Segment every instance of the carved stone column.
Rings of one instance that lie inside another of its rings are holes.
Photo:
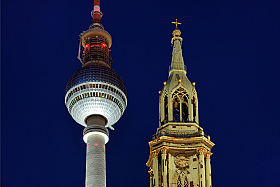
[[[188,117],[188,121],[193,121],[193,114],[192,101],[191,103],[192,99],[190,98],[188,98],[188,112],[189,116]]]
[[[159,127],[163,126],[162,125],[161,123],[165,121],[165,116],[168,114],[165,114],[165,106],[166,108],[165,103],[165,97],[163,96],[164,97],[160,97],[159,113]]]
[[[198,100],[196,100],[196,123],[199,124],[199,119],[198,106]]]
[[[163,187],[168,187],[167,178],[167,172],[168,174],[167,169],[167,152],[168,148],[164,147],[163,147],[161,151],[162,162],[162,166],[163,176],[162,174],[163,178]]]
[[[214,153],[212,153],[209,151],[205,153],[206,159],[206,187],[210,187],[212,186],[211,175],[211,169],[210,160],[210,156]]]
[[[205,187],[205,166],[204,155],[207,150],[203,147],[199,148],[197,150],[199,154],[199,187]]]
[[[150,174],[150,187],[153,187],[153,169],[149,168],[151,169],[147,172]]]
[[[159,152],[156,150],[154,151],[153,152],[153,179],[154,187],[159,187],[159,182],[158,167],[158,156]]]
[[[168,122],[173,121],[173,105],[172,107],[173,103],[172,101],[173,99],[171,95],[170,94],[168,97]]]
[[[174,169],[172,165],[173,165],[174,161],[174,157],[172,155],[170,150],[167,154],[168,154],[168,161],[167,159],[168,163],[168,180],[169,178],[168,183],[168,187],[173,187],[173,177],[174,173],[173,169]]]
[[[179,105],[180,109],[180,122],[182,122],[182,112],[183,114],[182,105],[182,98],[180,98],[179,101],[180,101]]]

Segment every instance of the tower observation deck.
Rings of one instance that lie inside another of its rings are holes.
[[[78,57],[82,64],[82,67],[75,72],[68,81],[65,92],[65,104],[70,114],[76,122],[85,127],[83,134],[83,139],[87,146],[86,169],[86,187],[106,187],[106,182],[105,149],[105,145],[109,140],[109,133],[107,127],[114,130],[113,126],[120,118],[126,109],[127,103],[127,93],[125,85],[120,77],[111,67],[112,61],[109,52],[112,42],[111,35],[106,31],[101,23],[102,13],[100,9],[100,0],[94,0],[94,7],[91,13],[93,20],[88,30],[84,31],[80,34],[80,39]]]

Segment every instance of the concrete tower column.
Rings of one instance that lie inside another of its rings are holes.
[[[214,153],[212,153],[209,151],[205,153],[206,157],[206,187],[212,187],[211,174],[211,169],[210,160],[210,156]]]
[[[205,159],[204,155],[206,151],[206,149],[202,147],[197,150],[199,154],[199,187],[205,187],[205,163],[204,159]]]
[[[167,187],[168,186],[167,181],[167,172],[168,174],[167,169],[167,149],[165,146],[162,150],[162,154],[161,155],[162,159],[162,163],[163,179],[163,187]]]
[[[94,134],[87,137],[87,145],[86,166],[86,187],[94,187],[92,186],[101,187],[105,187],[106,185],[106,176],[105,155],[105,139],[102,135],[96,134]]]
[[[108,141],[108,131],[105,126],[106,124],[106,120],[101,116],[97,115],[93,115],[86,119],[87,126],[84,131],[84,140],[87,144],[86,167],[86,177],[85,186],[88,187],[105,187],[106,185],[106,175],[105,152],[105,145]]]

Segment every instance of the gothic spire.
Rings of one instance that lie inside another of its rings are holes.
[[[178,22],[177,22],[177,18],[176,21],[176,22],[171,22],[173,23],[177,26],[176,27],[172,34],[173,34],[173,37],[171,41],[172,47],[173,45],[172,60],[171,65],[169,71],[169,77],[171,73],[175,71],[178,72],[185,72],[186,74],[186,69],[184,63],[183,57],[182,55],[182,51],[181,47],[183,39],[181,36],[180,38],[181,32],[178,28],[178,24],[182,24]]]

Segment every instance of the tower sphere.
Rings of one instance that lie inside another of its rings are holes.
[[[114,129],[113,126],[120,118],[126,109],[127,103],[127,94],[125,86],[119,75],[111,68],[112,58],[110,55],[110,48],[112,44],[112,36],[106,31],[101,23],[102,13],[100,9],[100,0],[94,0],[94,6],[91,15],[93,19],[91,24],[88,30],[82,32],[79,37],[80,42],[79,43],[78,58],[82,64],[82,67],[75,72],[68,81],[65,92],[65,104],[70,114],[75,121],[85,127],[83,133],[83,140],[87,145],[86,168],[86,174],[85,187],[106,187],[106,174],[105,151],[105,145],[109,139],[109,132],[107,127]]]
[[[106,65],[95,63],[93,64],[89,64],[79,69],[72,75],[67,84],[65,94],[65,103],[69,112],[75,121],[81,125],[86,126],[85,119],[92,115],[100,115],[104,117],[107,122],[106,127],[110,127],[118,121],[122,115],[127,105],[126,90],[125,86],[122,80],[118,74],[112,69]]]

